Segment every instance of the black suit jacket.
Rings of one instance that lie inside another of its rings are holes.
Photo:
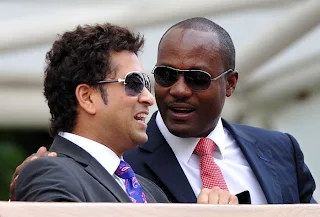
[[[82,202],[131,202],[128,196],[111,175],[90,155],[78,146],[60,136],[56,136],[50,150],[58,153],[58,157],[48,157],[37,159],[29,163],[21,172],[18,178],[15,191],[16,200],[21,201],[59,201]],[[148,202],[169,202],[161,189],[153,183],[137,174],[137,178],[145,193]]]
[[[315,189],[315,182],[308,168],[305,164],[303,154],[296,140],[290,135],[274,131],[242,125],[230,124],[223,120],[223,124],[233,136],[241,149],[262,188],[268,203],[278,204],[287,203],[304,203],[315,202],[312,196]],[[125,153],[124,158],[133,168],[135,172],[154,182],[164,191],[171,202],[181,202],[185,203],[192,202],[196,202],[196,197],[175,155],[156,125],[156,113],[154,113],[148,124],[147,133],[149,137],[149,141],[141,145],[136,149]]]

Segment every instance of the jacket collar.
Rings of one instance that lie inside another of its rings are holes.
[[[127,195],[119,185],[109,173],[89,154],[81,148],[68,140],[64,138],[59,136],[55,136],[53,143],[49,151],[57,152],[58,156],[63,156],[70,157],[84,167],[84,170],[95,179],[102,185],[111,192],[114,196],[120,202],[132,202]]]

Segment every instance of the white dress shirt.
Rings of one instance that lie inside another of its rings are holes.
[[[217,145],[213,153],[213,157],[215,162],[220,168],[227,184],[230,193],[234,195],[247,190],[250,192],[251,200],[251,204],[266,204],[267,202],[264,194],[253,172],[241,150],[232,136],[223,126],[220,118],[216,127],[207,137],[214,141]],[[173,151],[191,186],[196,196],[199,194],[202,188],[202,183],[200,175],[200,157],[192,153],[200,139],[201,138],[183,138],[172,135],[165,125],[159,112],[158,113],[156,119],[157,126]]]
[[[81,136],[70,133],[64,132],[59,132],[59,136],[60,136],[72,142],[84,150],[88,153],[100,163],[105,169],[117,182],[126,193],[125,181],[121,178],[114,174],[119,165],[121,160],[112,150],[105,146],[92,140],[85,138]]]

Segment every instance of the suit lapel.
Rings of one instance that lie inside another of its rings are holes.
[[[241,128],[236,125],[231,125],[223,120],[223,124],[229,131],[234,137],[237,143],[242,151],[255,175],[267,199],[268,203],[283,203],[280,187],[271,151],[268,148],[268,144],[265,144],[264,141],[258,141],[254,138],[250,137],[248,134],[241,130]]]
[[[90,175],[98,181],[113,194],[116,199],[120,202],[131,202],[131,201],[128,196],[120,186],[111,175],[94,159],[90,162],[90,164],[85,169]],[[104,173],[108,173],[109,174],[106,174]],[[101,175],[103,176],[100,175],[103,174],[105,175]]]
[[[120,202],[132,202],[127,195],[120,186],[108,172],[89,154],[81,148],[73,143],[59,136],[56,136],[50,150],[66,156],[73,158],[77,162],[84,166],[85,171],[89,174],[113,194],[116,199]]]
[[[175,197],[177,201],[184,203],[196,202],[196,197],[182,169],[171,148],[166,141],[159,130],[157,126],[155,121],[156,113],[154,113],[148,124],[147,134],[149,135],[149,141],[145,145],[141,145],[139,148],[143,149],[151,153],[145,161],[146,164],[161,181],[168,189],[171,194]]]

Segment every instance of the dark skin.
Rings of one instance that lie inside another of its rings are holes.
[[[181,137],[206,137],[216,126],[222,111],[226,97],[230,97],[235,90],[238,79],[238,72],[233,71],[215,81],[213,81],[208,89],[203,91],[194,91],[187,86],[184,81],[183,76],[180,76],[177,82],[170,87],[162,87],[155,82],[155,96],[160,113],[167,127],[172,134]],[[159,47],[158,52],[157,65],[164,65],[179,69],[199,69],[208,72],[213,78],[228,70],[225,66],[220,54],[220,45],[218,36],[215,33],[198,31],[189,29],[173,28],[164,36]],[[17,178],[22,168],[31,161],[40,157],[47,156],[56,156],[56,154],[48,152],[46,148],[41,147],[38,152],[30,156],[20,165],[16,169],[11,181],[10,190],[11,200],[14,200],[14,191]],[[183,114],[176,110],[187,109],[191,111]]]
[[[169,87],[163,87],[156,83],[155,86],[155,95],[159,111],[167,127],[171,133],[179,137],[206,137],[216,126],[222,111],[226,97],[230,97],[234,91],[238,80],[238,72],[231,72],[215,81],[213,81],[208,89],[203,91],[194,91],[187,86],[182,76],[180,76],[177,82]],[[228,70],[224,65],[223,60],[220,55],[220,45],[218,36],[211,32],[205,32],[187,29],[174,28],[167,33],[160,44],[158,52],[157,65],[164,65],[179,69],[199,69],[208,72],[213,78]],[[179,110],[189,110],[189,112],[179,112]]]

